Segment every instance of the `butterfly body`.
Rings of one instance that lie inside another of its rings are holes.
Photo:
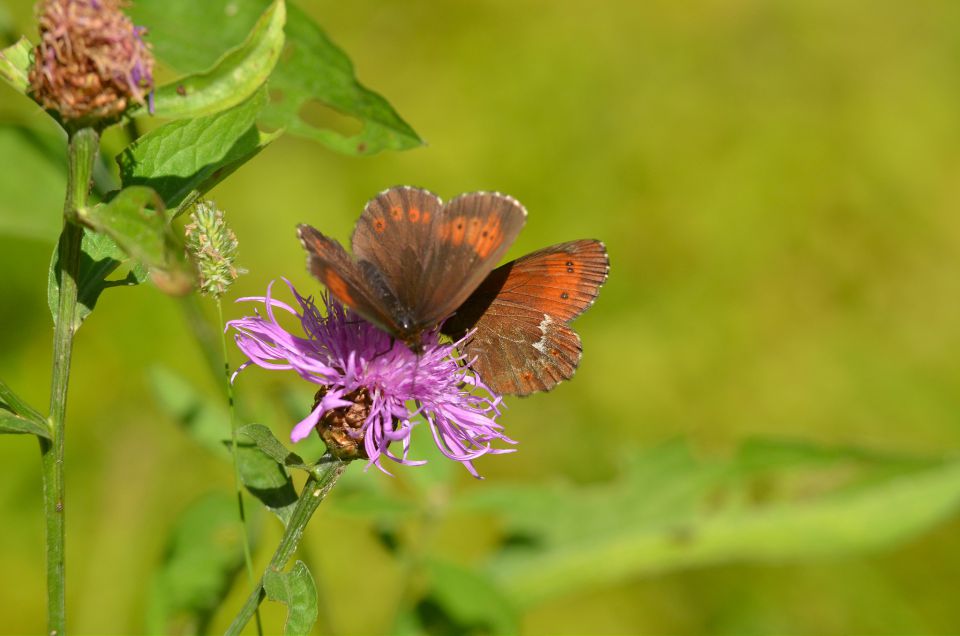
[[[567,323],[592,304],[609,270],[605,248],[599,241],[583,240],[548,247],[494,269],[523,226],[527,211],[513,198],[497,193],[478,192],[460,195],[446,204],[427,190],[401,186],[384,191],[368,203],[356,225],[351,240],[353,257],[339,243],[306,224],[298,227],[300,239],[308,253],[308,268],[338,300],[418,352],[423,334],[443,323],[443,332],[457,338],[474,331],[464,347],[479,376],[493,391],[523,395],[549,389],[573,374],[580,357],[580,339]]]

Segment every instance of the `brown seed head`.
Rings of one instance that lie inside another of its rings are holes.
[[[368,455],[364,449],[362,429],[364,423],[369,415],[372,404],[372,399],[367,388],[359,388],[343,396],[344,400],[353,401],[352,405],[327,411],[320,419],[317,425],[317,430],[331,454],[342,460],[367,459]],[[316,394],[313,409],[317,407],[328,390],[323,386]]]
[[[29,75],[31,94],[44,108],[58,112],[65,122],[110,119],[124,112],[131,100],[143,104],[153,87],[152,71],[153,59],[148,46],[142,39],[143,29],[135,26],[121,10],[126,0],[41,0],[37,6],[41,42],[35,48],[35,59]]]

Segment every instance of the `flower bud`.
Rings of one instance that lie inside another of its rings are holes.
[[[29,74],[30,93],[44,108],[57,112],[65,123],[79,122],[85,124],[100,120],[111,120],[124,112],[132,101],[142,104],[152,98],[153,80],[152,75],[153,57],[142,37],[145,30],[134,25],[120,9],[127,3],[123,0],[42,0],[37,7],[41,40],[35,50],[35,59]]]
[[[222,213],[212,201],[201,201],[196,204],[190,216],[191,222],[185,228],[187,250],[196,266],[199,280],[200,293],[218,297],[224,294],[241,272],[234,264],[237,252],[238,242],[234,233],[226,224]]]

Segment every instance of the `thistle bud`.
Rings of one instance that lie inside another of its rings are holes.
[[[145,29],[135,26],[121,10],[126,0],[42,0],[37,7],[41,41],[35,50],[34,63],[29,73],[30,93],[44,108],[57,112],[65,123],[76,122],[88,123],[113,119],[125,111],[132,101],[142,104],[152,98],[153,80],[152,76],[153,58],[148,46],[142,39]]]
[[[212,201],[201,201],[196,204],[190,216],[191,221],[185,228],[187,250],[196,266],[200,293],[218,297],[224,294],[241,272],[234,264],[237,252],[238,242],[234,233],[226,224],[222,213]]]

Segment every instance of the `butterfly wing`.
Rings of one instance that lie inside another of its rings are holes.
[[[301,224],[298,228],[298,236],[308,255],[308,269],[340,302],[371,322],[390,332],[397,333],[400,329],[394,316],[397,301],[375,269],[356,262],[337,241],[328,237],[309,225]]]
[[[352,247],[360,265],[368,262],[370,268],[381,273],[384,282],[396,299],[406,334],[415,334],[434,327],[464,302],[496,265],[522,228],[527,213],[513,198],[496,193],[473,193],[461,195],[444,205],[438,197],[425,190],[401,186],[383,192],[368,203],[353,233]]]
[[[477,289],[444,325],[443,331],[456,339],[471,329],[477,329],[464,348],[468,358],[473,359],[472,367],[492,390],[501,394],[527,395],[539,391],[548,391],[560,382],[573,376],[581,356],[581,344],[578,336],[568,324],[592,304],[608,275],[609,261],[604,244],[594,240],[579,240],[547,247],[504,265],[491,272]]]

